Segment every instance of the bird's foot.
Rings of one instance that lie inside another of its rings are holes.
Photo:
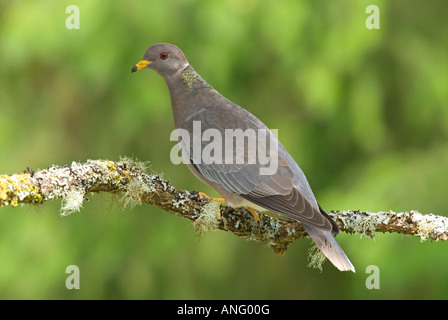
[[[255,222],[258,222],[260,218],[259,217],[255,209],[250,207],[246,207],[247,210],[253,215]]]
[[[260,218],[259,217],[256,211],[256,209],[250,207],[242,206],[243,207],[238,207],[234,209],[243,208],[245,209],[251,213],[256,223],[257,222],[258,222]]]
[[[211,197],[206,194],[202,192],[198,192],[199,197],[201,198],[205,198],[217,202],[221,205],[223,204],[227,204],[225,198],[221,197]],[[260,219],[256,211],[256,209],[249,207],[240,207],[249,211],[252,215],[256,223]],[[217,219],[220,219],[221,217],[220,211],[217,215]],[[234,208],[237,209],[239,208]]]
[[[211,197],[206,194],[202,192],[198,192],[200,198],[204,198],[213,200],[219,203],[220,204],[226,204],[226,202],[225,198],[221,197]]]

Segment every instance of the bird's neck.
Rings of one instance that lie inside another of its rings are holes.
[[[198,94],[200,90],[206,90],[213,89],[189,64],[186,67],[170,77],[165,78],[170,94],[173,112],[174,120],[176,128],[179,128],[185,118],[197,109],[203,108],[203,104],[199,103]]]

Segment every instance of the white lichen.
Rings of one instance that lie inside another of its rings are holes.
[[[210,201],[201,208],[201,213],[200,211],[199,216],[193,223],[193,225],[200,236],[210,231],[217,230],[219,226],[219,222],[218,218],[220,211],[220,204],[214,201]]]
[[[151,166],[149,161],[141,161],[136,158],[125,156],[124,157],[120,156],[120,160],[118,164],[125,164],[130,167],[135,168],[141,171],[145,172],[150,169]]]
[[[376,234],[376,229],[379,224],[383,223],[382,218],[384,221],[384,215],[370,212],[366,212],[355,214],[353,214],[353,211],[341,211],[337,217],[337,218],[342,224],[346,229],[352,229],[354,233],[359,233],[361,238],[366,236],[371,238],[375,238]]]
[[[180,193],[178,198],[172,200],[172,204],[174,208],[180,208],[185,214],[189,210],[187,206],[185,206],[185,202],[186,204],[189,200],[189,195],[190,193],[186,191],[185,194]]]
[[[288,227],[287,231],[287,235],[289,236],[293,235],[296,231],[295,228],[289,229]]]
[[[310,261],[308,265],[307,266],[312,268],[319,269],[320,272],[324,271],[323,270],[322,266],[326,259],[325,255],[322,252],[317,246],[318,245],[313,245],[308,251],[308,260]]]
[[[20,201],[22,201],[31,194],[30,193],[29,191],[18,191],[17,193],[17,197],[18,197]]]
[[[235,228],[238,229],[240,224],[240,220],[237,220],[235,224]]]
[[[82,207],[83,201],[84,201],[85,191],[81,189],[74,189],[69,191],[68,191],[65,196],[63,196],[60,213],[61,216],[67,216],[73,213],[74,212],[79,212]]]
[[[355,229],[359,234],[360,232],[360,238],[367,236],[373,238],[375,238],[376,234],[376,226],[377,226],[379,222],[377,220],[377,215],[373,214],[368,214],[370,215],[363,216],[358,225]]]
[[[426,240],[430,237],[430,235],[436,232],[437,224],[437,217],[431,214],[425,215],[423,215],[416,211],[412,211],[410,212],[412,221],[418,225],[416,236],[420,237],[420,241],[422,242]]]
[[[122,189],[122,197],[120,201],[124,209],[132,209],[136,206],[142,204],[142,200],[144,195],[148,193],[151,193],[155,191],[154,186],[145,183],[135,178],[129,181]]]

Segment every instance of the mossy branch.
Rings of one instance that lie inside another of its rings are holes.
[[[66,215],[80,210],[88,193],[103,192],[120,195],[125,207],[144,203],[156,206],[166,211],[191,220],[199,233],[219,229],[230,232],[240,237],[262,242],[273,248],[277,254],[283,255],[291,242],[307,234],[299,222],[284,218],[275,218],[260,213],[258,222],[248,210],[221,206],[212,199],[202,198],[195,192],[177,190],[167,181],[158,176],[147,173],[141,164],[128,159],[117,162],[102,160],[90,160],[85,163],[74,162],[69,166],[54,166],[35,172],[29,169],[20,174],[0,175],[0,206],[11,206],[16,207],[20,204],[29,204],[38,205],[50,200],[62,198],[61,214]],[[376,232],[386,232],[407,234],[417,236],[422,240],[430,238],[434,240],[448,240],[448,218],[431,214],[423,215],[415,211],[397,213],[393,212],[341,211],[328,212],[336,221],[342,232],[355,233],[374,238]]]

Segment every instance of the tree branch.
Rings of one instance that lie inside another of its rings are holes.
[[[90,160],[85,163],[72,162],[71,166],[54,166],[35,172],[29,168],[21,174],[0,175],[0,207],[5,206],[17,207],[20,203],[38,205],[50,200],[58,198],[63,199],[61,210],[62,216],[80,210],[87,194],[102,192],[119,195],[124,206],[128,207],[144,203],[156,206],[166,211],[191,220],[199,233],[218,229],[231,232],[240,237],[265,243],[274,249],[277,254],[283,255],[291,242],[307,234],[299,222],[284,218],[276,218],[261,214],[257,222],[250,212],[242,208],[236,209],[220,205],[212,199],[202,198],[195,192],[177,190],[167,181],[156,175],[145,173],[144,164],[127,159],[117,162],[102,160]],[[431,214],[423,215],[415,211],[397,213],[392,211],[375,213],[366,211],[332,211],[328,214],[334,218],[342,232],[372,237],[378,232],[402,233],[417,236],[421,239],[448,240],[448,218]]]

